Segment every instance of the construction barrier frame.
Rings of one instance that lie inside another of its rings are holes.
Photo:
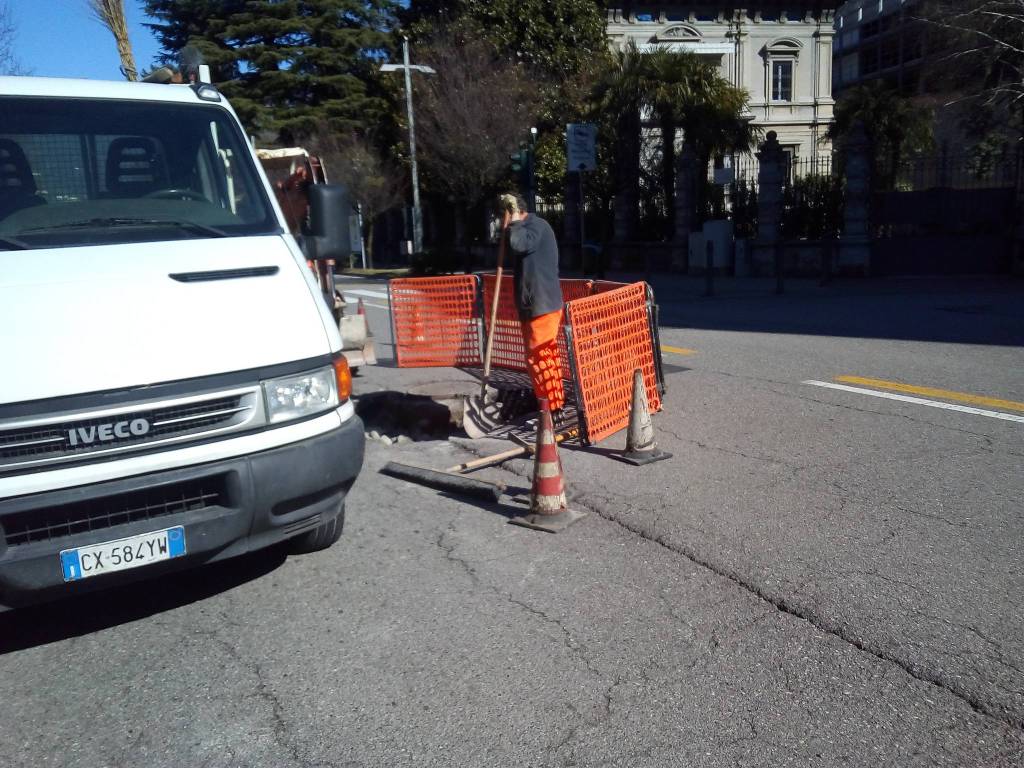
[[[651,324],[653,313],[652,291],[646,283],[639,282],[599,292],[589,297],[566,303],[565,310],[571,337],[571,370],[576,389],[581,438],[584,443],[596,443],[628,427],[632,396],[634,371],[640,369],[643,374],[650,413],[661,411],[662,387],[660,381],[660,349],[656,344]]]
[[[458,367],[482,365],[482,351],[481,323],[479,317],[480,279],[476,274],[467,275],[419,278],[397,278],[389,281],[388,299],[396,363],[397,367]]]
[[[628,426],[634,370],[642,369],[651,413],[659,411],[666,391],[658,327],[658,309],[651,286],[643,282],[628,284],[608,281],[562,280],[562,290],[565,303],[559,341],[563,370],[575,395],[580,423],[580,441],[584,444],[596,443]],[[389,306],[397,367],[480,367],[482,362],[495,280],[494,274],[425,278],[399,278],[389,282]],[[503,283],[495,332],[494,368],[527,372],[520,321],[514,300],[511,278]]]

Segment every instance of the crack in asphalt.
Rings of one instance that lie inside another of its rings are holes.
[[[1009,660],[1002,643],[988,636],[972,624],[965,624],[952,621],[946,618],[929,613],[916,608],[907,608],[910,613],[928,620],[942,624],[953,629],[967,632],[973,635],[992,650],[979,652],[986,658],[1019,674],[1024,675],[1024,668]],[[1023,691],[1020,690],[1013,690],[1009,693],[1019,696]],[[990,679],[990,683],[1004,689],[997,681]],[[959,653],[954,653],[955,656],[967,657],[967,654]],[[946,649],[935,649],[941,652]]]
[[[713,562],[690,548],[670,542],[661,536],[651,536],[639,525],[621,520],[598,505],[587,504],[587,494],[576,497],[597,515],[618,525],[634,534],[661,546],[733,582],[743,589],[769,604],[779,611],[809,623],[820,631],[836,638],[853,647],[878,659],[898,666],[915,679],[932,685],[960,699],[978,713],[1024,731],[1024,718],[1018,717],[981,699],[958,683],[942,674],[928,671],[864,640],[852,635],[848,628],[789,602],[784,596],[771,593],[761,585],[745,577],[734,570]]]
[[[674,431],[663,424],[659,424],[659,432],[670,435],[681,443],[690,444],[702,449],[740,457],[755,461],[783,466],[798,471],[804,471],[810,468],[806,466],[799,465],[779,459],[754,454],[750,454],[709,444],[702,441],[690,438],[684,438]]]
[[[574,501],[593,512],[599,517],[615,524],[634,535],[658,545],[728,580],[771,606],[776,610],[806,622],[823,633],[829,635],[858,650],[897,667],[916,680],[933,686],[961,700],[977,713],[1024,732],[1024,718],[983,700],[960,684],[939,671],[932,671],[853,635],[847,627],[795,604],[730,568],[714,562],[690,547],[668,541],[665,536],[654,534],[637,523],[621,519],[604,507],[599,496],[591,491],[573,495]],[[528,479],[530,474],[515,462],[507,462],[504,470]]]
[[[475,569],[467,560],[455,554],[457,544],[445,541],[456,529],[454,523],[450,523],[438,536],[434,543],[442,552],[447,560],[457,565],[469,577],[473,584],[487,589],[523,611],[558,629],[562,636],[560,644],[581,662],[586,670],[600,682],[606,681],[608,677],[595,667],[584,646],[576,639],[561,620],[507,592],[482,581]],[[558,742],[548,745],[546,751],[550,754],[556,754],[572,743],[583,726],[599,727],[612,716],[612,704],[615,690],[630,680],[620,675],[615,675],[603,691],[603,709],[598,717],[588,717],[570,702],[567,706],[575,721]],[[641,667],[640,674],[644,680],[650,682],[645,669]],[[573,765],[571,754],[566,757],[565,765]]]
[[[730,568],[714,562],[691,548],[668,541],[666,537],[649,531],[637,523],[621,519],[608,510],[596,493],[572,494],[573,500],[602,518],[619,526],[634,535],[658,545],[728,580],[771,606],[776,610],[806,622],[820,631],[880,660],[894,665],[919,682],[929,684],[961,700],[977,713],[1015,728],[1024,731],[1024,717],[1016,715],[998,705],[984,700],[939,670],[932,670],[915,663],[853,635],[849,628],[795,604]],[[514,460],[498,466],[503,470],[526,479],[531,479],[530,465],[526,462]],[[462,449],[474,455],[483,456],[470,445],[461,445]],[[747,458],[781,464],[775,461],[752,456]],[[843,492],[849,492],[836,483],[829,484]],[[862,410],[848,406],[836,406],[856,410]],[[604,503],[609,503],[612,497],[608,495]],[[907,513],[912,510],[896,506]],[[827,405],[836,405],[822,401],[815,401]],[[912,421],[919,421],[908,416],[903,416]],[[794,464],[788,467],[800,471]],[[700,656],[693,663],[699,663]]]
[[[605,676],[595,668],[584,647],[575,639],[570,631],[561,620],[515,597],[512,593],[503,591],[496,587],[481,581],[476,571],[468,561],[454,554],[457,544],[446,544],[445,540],[450,534],[455,532],[455,527],[452,523],[438,535],[435,543],[442,551],[447,560],[458,565],[469,577],[475,585],[481,586],[501,597],[507,602],[536,617],[557,629],[562,635],[562,645],[580,660],[588,672],[603,680]]]
[[[819,468],[819,465],[801,465],[779,459],[720,447],[698,440],[681,437],[678,433],[661,424],[658,431],[668,435],[680,442],[693,445],[703,450],[710,450],[728,455],[732,455],[767,464],[784,467],[791,470],[791,476],[773,479],[764,484],[764,489],[771,489],[786,481],[796,479],[797,475],[808,470]],[[849,500],[864,503],[880,503],[889,505],[895,509],[911,515],[939,522],[951,527],[961,529],[970,529],[971,525],[965,522],[914,509],[903,504],[897,504],[890,500],[860,495],[834,481],[825,481],[825,484],[842,494],[839,499],[840,505],[838,512],[842,512]],[[881,543],[885,543],[896,535],[895,531],[889,533]]]
[[[288,753],[294,763],[303,768],[313,768],[317,766],[326,766],[325,762],[309,762],[300,755],[298,747],[292,743],[288,737],[288,725],[284,718],[284,708],[280,699],[265,679],[262,667],[256,662],[243,656],[236,646],[219,636],[215,630],[203,628],[196,631],[222,647],[230,658],[242,668],[250,672],[256,680],[255,694],[270,707],[273,733],[275,742]],[[226,616],[222,616],[226,624],[232,624]]]

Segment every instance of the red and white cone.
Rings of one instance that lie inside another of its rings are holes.
[[[359,298],[357,302],[357,315],[365,316],[366,314],[363,298]]]
[[[568,510],[562,466],[558,454],[549,404],[547,398],[540,398],[538,402],[540,410],[535,455],[534,475],[530,501],[530,514],[512,519],[513,524],[554,533],[559,532],[585,516],[585,513]]]

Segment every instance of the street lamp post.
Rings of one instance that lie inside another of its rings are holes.
[[[403,70],[404,74],[407,109],[407,117],[409,128],[409,141],[413,198],[412,221],[413,247],[414,253],[418,254],[422,252],[422,217],[421,213],[415,138],[415,128],[412,91],[411,71],[415,70],[425,74],[437,74],[433,68],[423,65],[412,65],[409,61],[409,53],[408,38],[403,35],[403,65],[385,64],[380,67],[382,72],[390,72]]]

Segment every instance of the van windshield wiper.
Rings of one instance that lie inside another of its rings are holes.
[[[187,220],[155,218],[101,217],[69,222],[23,230],[23,232],[34,232],[67,229],[75,229],[130,226],[171,226],[194,231],[213,237],[228,237],[228,233],[218,228]]]
[[[0,248],[7,250],[20,250],[31,249],[30,245],[18,239],[5,236],[0,236]]]

